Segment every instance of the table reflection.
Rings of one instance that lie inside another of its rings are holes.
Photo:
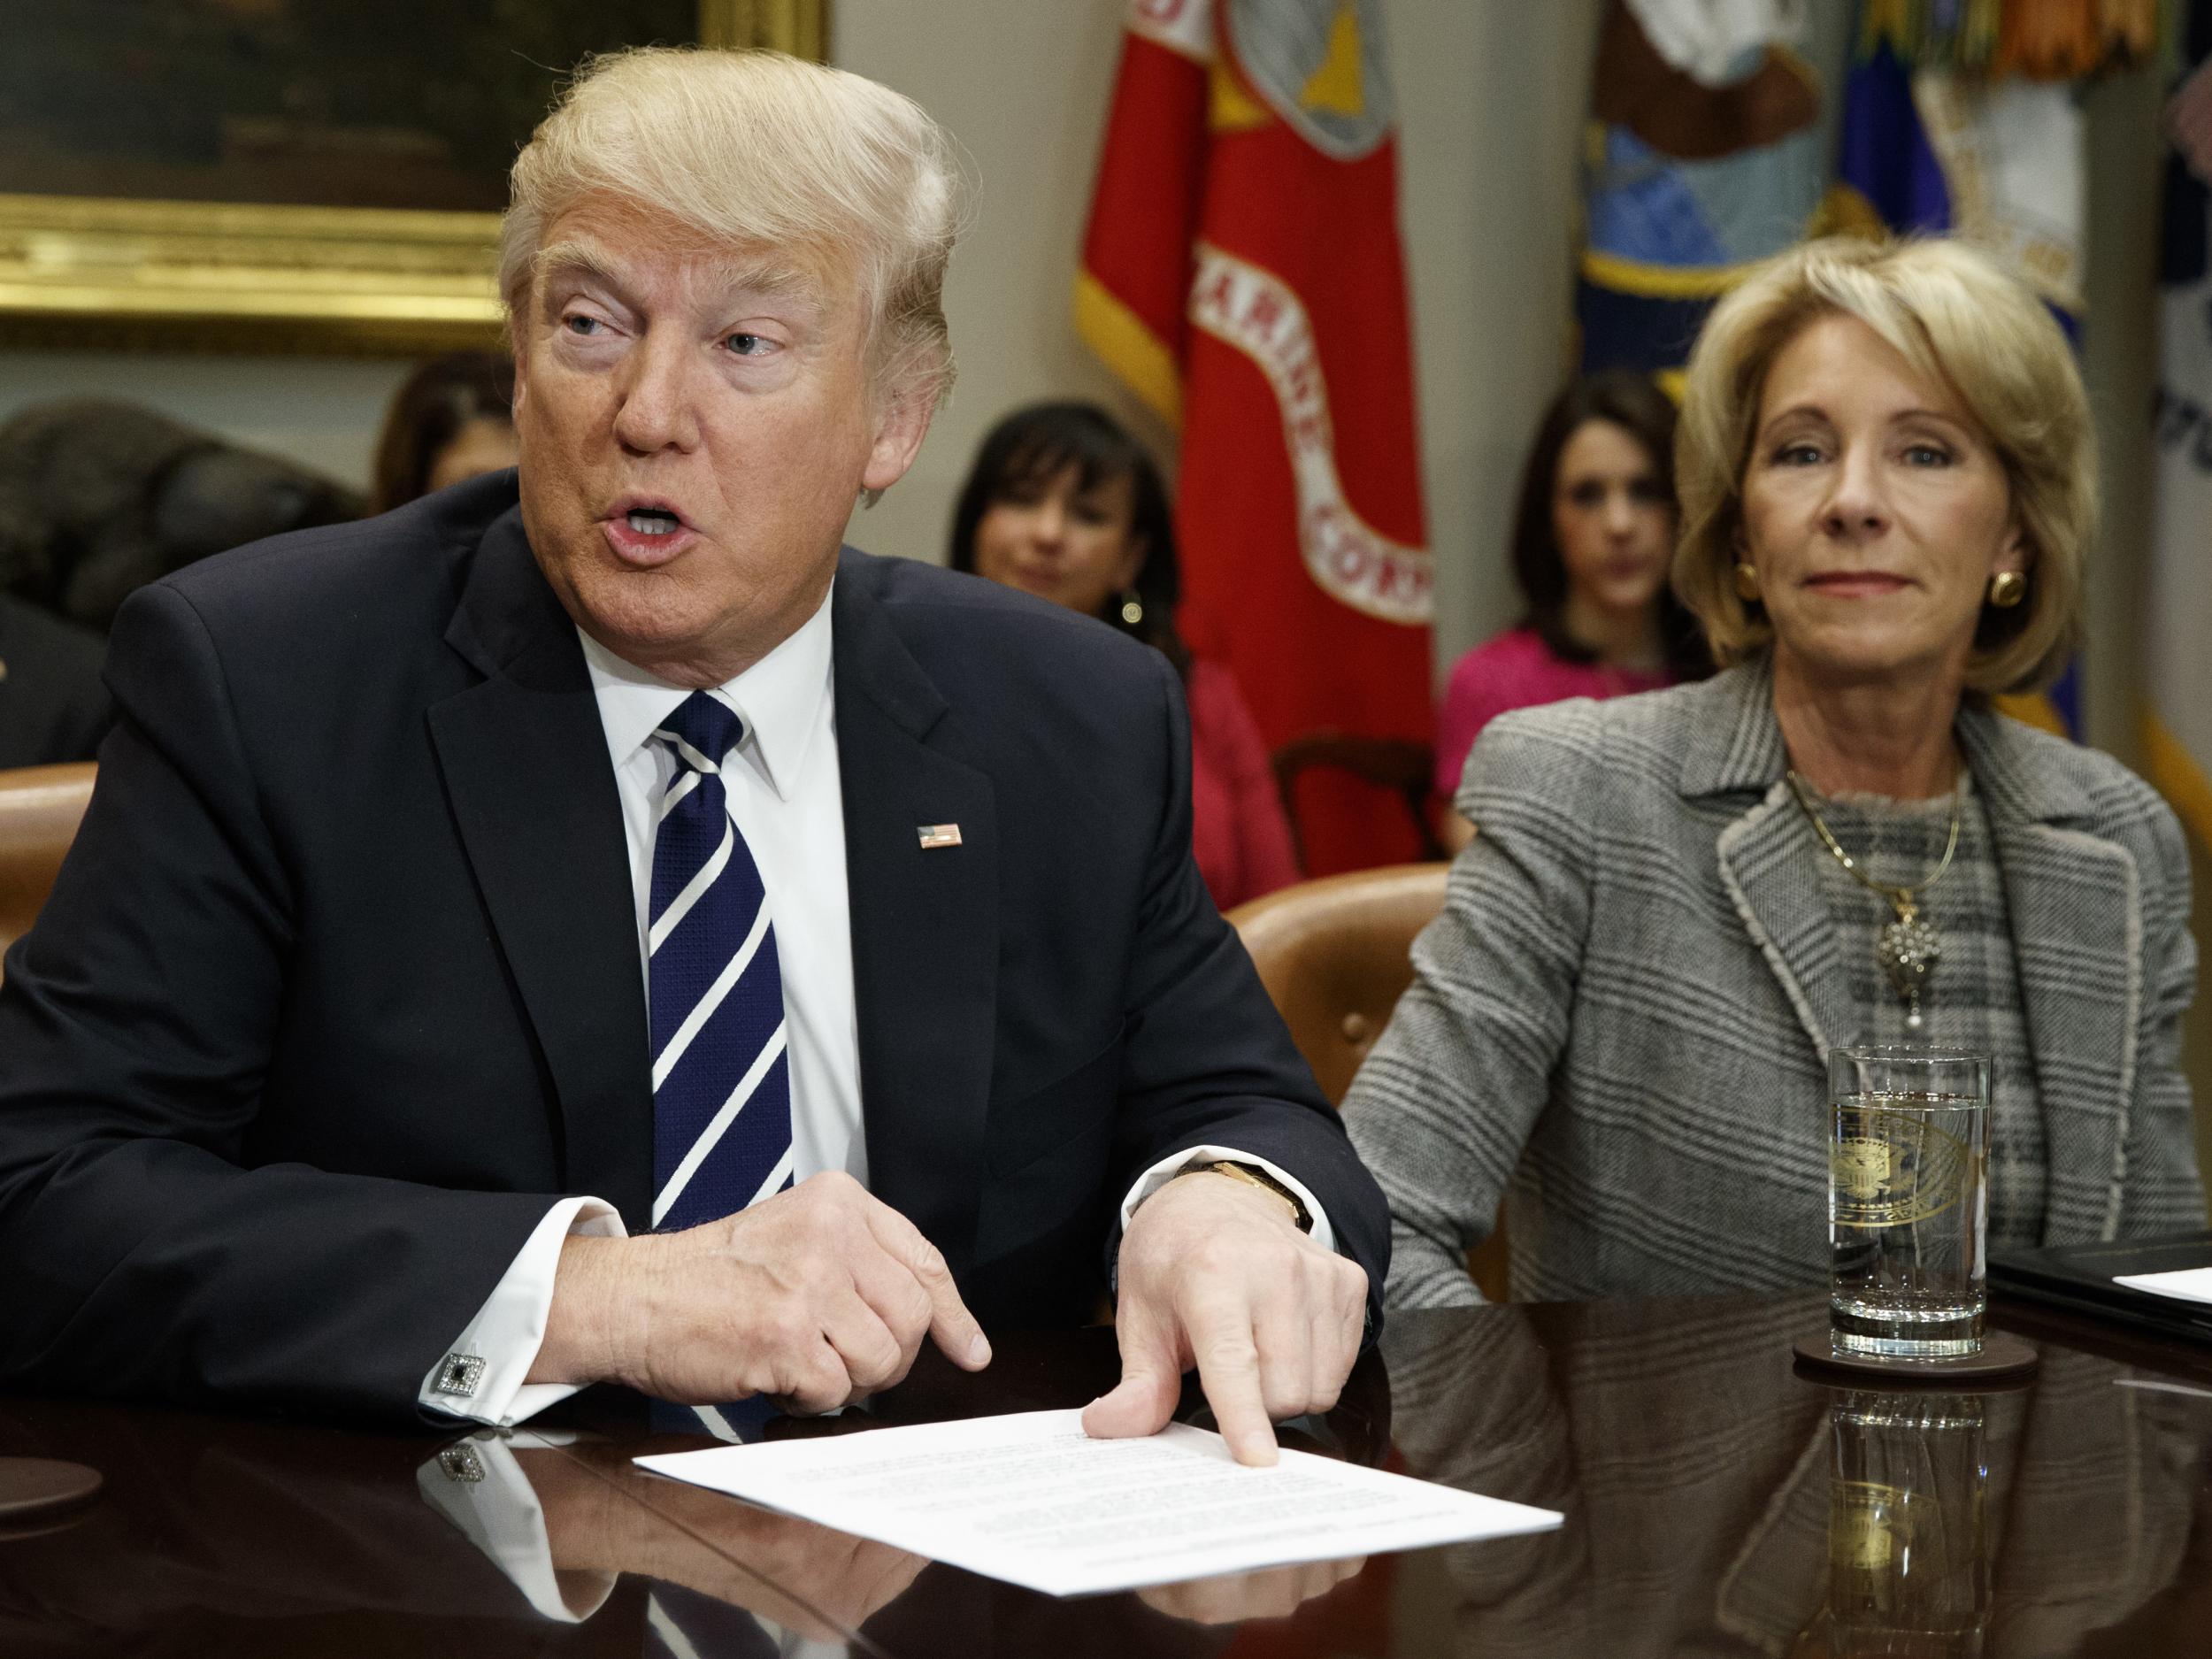
[[[549,1620],[576,1622],[595,1616],[625,1577],[688,1592],[695,1600],[750,1614],[779,1643],[787,1633],[816,1644],[834,1644],[907,1588],[927,1563],[922,1557],[646,1474],[631,1464],[632,1456],[690,1445],[534,1434],[526,1430],[510,1435],[480,1435],[445,1448],[417,1471],[424,1498],[505,1574],[537,1612]]]
[[[141,1408],[0,1399],[0,1453],[88,1463],[108,1477],[107,1494],[71,1529],[0,1542],[0,1652],[8,1655],[618,1655],[711,1654],[869,1659],[1047,1655],[1048,1659],[1233,1654],[1240,1659],[1553,1655],[2117,1655],[2212,1654],[2212,1391],[2049,1340],[2033,1385],[2011,1393],[1914,1394],[1825,1386],[1792,1373],[1789,1342],[1824,1317],[1818,1296],[1633,1305],[1517,1307],[1402,1316],[1308,1446],[1566,1514],[1560,1531],[1357,1562],[1287,1568],[1111,1596],[1059,1601],[637,1471],[632,1456],[708,1442],[652,1437],[640,1406],[583,1395],[541,1428],[449,1440]],[[997,1362],[979,1379],[926,1363],[906,1386],[841,1420],[772,1425],[777,1434],[865,1432],[868,1425],[1081,1404],[1113,1379],[1110,1332],[1002,1337]]]
[[[0,1654],[469,1654],[801,1656],[1051,1654],[1054,1659],[1219,1653],[1243,1621],[1280,1619],[1330,1594],[1361,1563],[1310,1564],[1077,1601],[1055,1601],[637,1470],[634,1456],[714,1444],[704,1437],[654,1435],[641,1402],[603,1393],[537,1426],[442,1440],[169,1410],[71,1402],[0,1400],[0,1453],[83,1461],[108,1474],[109,1492],[71,1533],[0,1541]],[[1080,1403],[1112,1380],[1111,1333],[1002,1338],[999,1377],[969,1379],[950,1367],[918,1367],[913,1386],[840,1418],[776,1422],[776,1436],[864,1432],[875,1425]],[[1290,1437],[1306,1449],[1381,1458],[1386,1449],[1387,1379],[1371,1359],[1339,1413]]]
[[[494,1563],[469,1545],[421,1495],[417,1475],[437,1440],[188,1412],[53,1402],[0,1400],[0,1452],[66,1458],[103,1471],[107,1490],[76,1527],[0,1545],[0,1655],[45,1655],[329,1654],[373,1655],[426,1650],[426,1632],[439,1631],[472,1655],[618,1654],[637,1659],[642,1594],[625,1586],[589,1625],[549,1626]]]
[[[1829,1594],[1824,1616],[1801,1652],[1824,1651],[1842,1659],[1976,1659],[1982,1653],[1991,1594],[1985,1504],[1987,1480],[1984,1436],[1986,1407],[1984,1396],[1926,1391],[1879,1393],[1846,1389],[1831,1407],[1832,1452],[1829,1480]]]
[[[824,1620],[853,1632],[850,1652],[890,1655],[1049,1655],[1054,1659],[1128,1659],[1134,1655],[1204,1655],[1221,1651],[1242,1624],[1287,1620],[1361,1575],[1365,1558],[1305,1563],[1149,1587],[1131,1593],[1064,1601],[919,1559],[620,1464],[598,1463],[596,1471],[646,1509],[724,1556],[744,1574],[718,1595],[780,1622],[787,1635],[793,1620],[744,1580],[756,1574]],[[1371,1356],[1348,1385],[1338,1411],[1281,1429],[1284,1446],[1322,1455],[1381,1460],[1387,1451],[1388,1379]],[[949,1366],[931,1365],[919,1377],[921,1385],[833,1419],[783,1420],[771,1425],[772,1438],[856,1432],[896,1423],[933,1420],[977,1409],[974,1382]],[[836,1564],[842,1551],[878,1564],[866,1574]],[[1354,1622],[1378,1629],[1384,1611],[1378,1601]],[[1208,1421],[1200,1399],[1187,1396],[1184,1420]],[[1030,1399],[1031,1406],[1065,1405],[1068,1400]],[[618,1448],[624,1459],[641,1448]]]
[[[1827,1386],[1793,1372],[1789,1344],[1821,1317],[1817,1300],[1529,1308],[1394,1317],[1385,1344],[1394,1383],[1394,1431],[1410,1473],[1565,1512],[1559,1532],[1407,1558],[1414,1594],[1452,1633],[1423,1651],[1491,1655],[2065,1655],[2156,1604],[2212,1517],[2205,1486],[2212,1404],[2202,1389],[2139,1376],[2110,1361],[2048,1345],[2036,1382],[2012,1394],[1905,1395]]]

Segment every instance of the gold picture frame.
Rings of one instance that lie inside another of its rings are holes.
[[[82,347],[289,353],[421,354],[495,342],[503,320],[495,278],[499,215],[483,212],[277,205],[0,193],[0,347]],[[698,40],[710,46],[774,48],[821,62],[828,58],[829,0],[699,0]]]

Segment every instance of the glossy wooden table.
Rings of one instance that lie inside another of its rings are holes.
[[[1548,1535],[1061,1602],[639,1474],[626,1460],[656,1440],[634,1401],[586,1397],[560,1410],[558,1431],[455,1441],[179,1411],[0,1398],[0,1453],[80,1460],[103,1471],[108,1492],[71,1525],[0,1540],[0,1655],[2212,1655],[2212,1350],[2121,1344],[2093,1327],[2004,1315],[2045,1356],[2035,1384],[2014,1392],[1912,1399],[1833,1389],[1793,1374],[1789,1342],[1822,1317],[1817,1297],[1503,1308],[1399,1317],[1311,1445],[1566,1513],[1566,1525]],[[1002,1337],[992,1370],[975,1379],[927,1363],[870,1414],[885,1423],[1083,1403],[1112,1380],[1110,1333]],[[495,1562],[488,1514],[537,1514],[534,1559]]]

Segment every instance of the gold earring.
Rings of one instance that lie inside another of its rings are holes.
[[[2006,571],[1994,575],[1989,586],[1988,602],[1994,608],[2008,609],[2016,606],[2025,595],[2026,580],[2022,572]]]
[[[1739,597],[1748,602],[1758,602],[1761,597],[1760,580],[1755,566],[1749,563],[1739,561],[1734,567],[1734,588]]]
[[[1124,590],[1118,613],[1123,623],[1132,628],[1141,623],[1145,611],[1141,595],[1133,588]]]

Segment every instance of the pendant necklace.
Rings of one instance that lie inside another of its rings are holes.
[[[1913,887],[1895,887],[1873,880],[1843,849],[1817,813],[1803,780],[1793,768],[1786,774],[1796,801],[1828,851],[1854,879],[1888,900],[1895,911],[1895,919],[1878,929],[1876,958],[1907,1009],[1905,1026],[1915,1033],[1922,1030],[1921,990],[1941,956],[1941,940],[1936,929],[1919,915],[1919,899],[1950,867],[1960,838],[1962,791],[1955,785],[1947,845],[1934,869]]]

